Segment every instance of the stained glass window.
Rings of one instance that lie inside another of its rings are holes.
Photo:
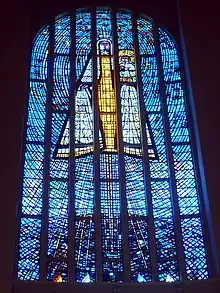
[[[188,121],[185,93],[176,43],[166,31],[144,16],[136,16],[129,11],[106,8],[80,10],[58,17],[39,31],[33,42],[31,57],[28,109],[26,124],[20,217],[17,269],[17,279],[22,280],[46,280],[56,282],[73,281],[79,283],[102,282],[172,282],[181,280],[205,279],[209,277],[206,242],[203,229],[198,178],[192,149],[191,128]]]

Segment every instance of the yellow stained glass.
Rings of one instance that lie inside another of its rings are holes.
[[[115,94],[113,86],[112,78],[111,63],[111,56],[100,56],[101,63],[101,75],[100,82],[98,86],[98,98],[100,117],[102,124],[103,131],[105,138],[105,151],[116,151],[115,146],[116,123],[116,105]]]

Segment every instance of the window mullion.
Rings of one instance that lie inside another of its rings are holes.
[[[159,29],[155,23],[154,25],[154,32],[156,48],[156,55],[158,70],[160,93],[162,111],[163,121],[165,132],[165,144],[167,153],[167,157],[169,169],[172,204],[172,206],[174,219],[177,253],[178,262],[180,274],[180,279],[185,281],[186,277],[185,266],[184,251],[183,246],[181,229],[180,214],[178,202],[177,189],[175,176],[174,163],[171,140],[170,127],[166,98],[166,94],[164,77],[163,72],[162,58],[160,48]]]
[[[132,16],[133,22],[133,29],[134,47],[134,51],[136,63],[136,67],[137,89],[139,101],[140,114],[142,146],[143,161],[144,173],[144,181],[145,187],[146,201],[148,208],[148,224],[149,242],[150,252],[152,271],[152,281],[158,281],[157,264],[156,246],[154,226],[153,213],[153,209],[151,189],[150,166],[149,162],[148,149],[147,135],[146,130],[146,113],[143,96],[143,88],[141,74],[141,63],[139,49],[138,31],[137,26],[137,16],[134,12]]]
[[[128,224],[128,215],[126,195],[126,186],[125,173],[124,152],[124,148],[122,126],[121,104],[120,95],[120,78],[119,73],[120,75],[118,52],[117,26],[116,19],[116,11],[114,8],[112,11],[112,20],[113,42],[114,69],[115,76],[114,77],[115,86],[115,90],[117,114],[117,142],[118,146],[119,166],[119,176],[121,204],[121,217],[122,239],[123,260],[124,280],[126,282],[131,282],[130,257],[129,241]]]
[[[92,67],[93,71],[92,76],[92,97],[93,119],[93,126],[94,148],[94,190],[95,190],[94,194],[95,198],[94,202],[95,206],[95,237],[96,259],[96,281],[101,283],[102,279],[102,273],[103,269],[102,258],[101,225],[101,207],[100,184],[100,152],[99,129],[100,129],[99,122],[99,118],[98,95],[97,71],[97,58],[96,35],[96,9],[94,6],[92,9]]]
[[[75,12],[74,10],[70,17],[71,17],[70,25],[71,37],[70,62],[70,86],[69,93],[70,91],[69,106],[69,166],[69,176],[68,209],[68,280],[71,282],[75,281],[75,106],[76,84],[76,70],[75,66],[76,54],[76,25]]]
[[[43,281],[47,279],[47,266],[48,244],[48,224],[49,202],[49,196],[50,174],[50,156],[51,142],[52,120],[52,107],[53,85],[53,74],[54,52],[54,21],[52,21],[49,27],[49,39],[48,62],[48,67],[47,86],[47,90],[46,115],[45,135],[44,142],[45,144],[44,149],[44,153],[43,186],[43,200],[42,219],[41,242],[41,247],[40,268],[40,280]]]

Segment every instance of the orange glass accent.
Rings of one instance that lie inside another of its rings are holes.
[[[54,281],[54,283],[56,283],[63,282],[61,273],[60,275],[58,275]]]

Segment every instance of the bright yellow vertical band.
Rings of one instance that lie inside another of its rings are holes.
[[[100,83],[98,87],[98,101],[99,105],[100,117],[102,124],[103,131],[105,138],[105,145],[106,143],[105,150],[108,151],[115,151],[115,145],[114,140],[115,142],[116,126],[116,105],[115,94],[113,86],[111,67],[111,56],[100,56],[101,62],[101,76]]]

